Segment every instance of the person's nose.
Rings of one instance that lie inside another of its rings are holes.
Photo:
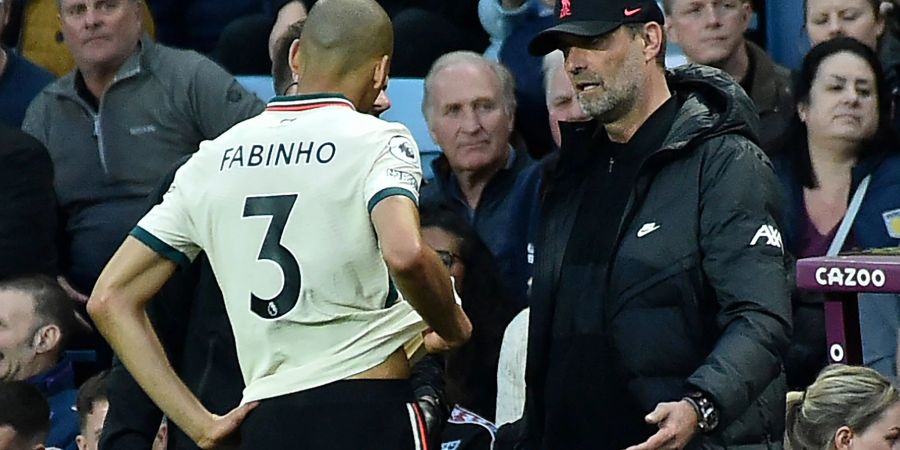
[[[102,23],[102,17],[94,8],[88,7],[84,14],[84,24],[85,28],[89,29],[93,29],[99,27]]]
[[[828,29],[829,37],[832,38],[844,35],[843,29],[837,17],[833,15],[829,19],[829,21],[827,25]]]
[[[704,16],[704,26],[708,28],[718,28],[722,26],[721,15],[723,13],[719,7],[713,4],[708,4],[704,9],[703,18]]]
[[[571,48],[567,54],[564,61],[564,67],[567,73],[574,76],[580,74],[586,67],[585,61],[583,57],[583,50],[576,48]]]
[[[461,131],[467,134],[475,134],[480,131],[482,127],[479,116],[475,109],[470,107],[466,107],[463,112],[460,125]]]

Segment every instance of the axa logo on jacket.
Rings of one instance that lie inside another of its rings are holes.
[[[756,232],[749,244],[751,247],[756,245],[761,239],[765,238],[765,245],[772,246],[783,250],[782,238],[780,233],[774,226],[763,224]]]

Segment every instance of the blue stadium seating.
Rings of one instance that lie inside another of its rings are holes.
[[[264,75],[244,75],[235,77],[241,85],[265,102],[269,101],[275,94],[273,86],[272,77]]]
[[[392,78],[389,84],[388,93],[393,106],[381,116],[384,120],[402,123],[409,128],[420,149],[425,177],[431,178],[431,161],[440,155],[440,149],[432,140],[426,123],[421,111],[421,106],[423,95],[423,80],[416,78]],[[271,76],[236,76],[237,81],[265,102],[275,95]]]
[[[424,80],[419,78],[391,78],[388,87],[388,94],[393,106],[380,117],[385,120],[403,123],[410,130],[420,149],[425,179],[432,178],[431,161],[440,155],[440,148],[433,142],[421,110],[424,88]]]

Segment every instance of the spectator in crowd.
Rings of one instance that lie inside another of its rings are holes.
[[[263,104],[213,62],[193,52],[173,50],[142,37],[140,1],[90,2],[83,0],[60,0],[59,11],[64,39],[77,64],[77,69],[47,87],[29,106],[23,129],[47,146],[54,164],[56,191],[63,215],[62,272],[80,293],[90,292],[101,269],[143,212],[146,197],[173,163],[181,157],[194,151],[201,140],[214,138],[234,124],[260,112]]]
[[[46,400],[38,389],[22,381],[0,381],[0,411],[0,450],[45,450],[44,442],[50,428],[50,410]]]
[[[302,33],[305,18],[301,20],[290,24],[283,33],[273,40],[273,47],[269,50],[273,55],[271,72],[273,81],[273,85],[276,95],[292,95],[296,87],[299,75],[299,67],[294,67],[299,60],[296,57],[299,47],[299,39]]]
[[[555,50],[545,56],[543,62],[543,75],[546,94],[546,103],[549,114],[549,124],[554,143],[558,149],[561,145],[559,122],[575,122],[589,119],[578,102],[573,85],[566,72],[563,65],[564,59],[561,51]]]
[[[269,32],[268,39],[268,45],[269,57],[272,61],[274,73],[274,65],[277,60],[284,60],[280,56],[286,54],[288,51],[281,52],[275,51],[278,47],[276,42],[288,33],[289,27],[297,23],[305,20],[308,14],[307,5],[301,0],[289,0],[280,8],[276,16],[275,21]],[[278,93],[284,92],[282,91],[275,91]],[[277,54],[280,58],[275,58]]]
[[[480,22],[490,38],[490,44],[484,53],[485,57],[492,60],[497,60],[504,41],[522,22],[530,22],[539,17],[550,17],[554,6],[554,0],[479,0],[478,11]]]
[[[78,450],[98,450],[102,431],[109,405],[107,394],[107,372],[103,371],[88,379],[79,387],[76,405],[80,420],[80,432],[76,439]]]
[[[557,5],[557,24],[532,41],[530,50],[541,55],[560,48],[581,105],[594,121],[563,125],[560,157],[545,176],[531,303],[526,376],[528,395],[525,411],[529,448],[710,448],[779,446],[783,436],[785,387],[781,363],[790,330],[788,259],[779,240],[780,200],[778,181],[756,141],[758,120],[751,102],[732,77],[717,69],[692,64],[666,72],[664,16],[654,0],[585,0]]]
[[[489,39],[478,18],[478,0],[420,0],[416,1],[402,0],[378,0],[391,17],[395,34],[395,53],[391,68],[391,77],[424,77],[433,63],[442,55],[451,51],[464,50],[481,53],[486,49]]]
[[[804,5],[805,26],[811,45],[816,45],[827,40],[841,36],[853,37],[873,49],[877,50],[880,39],[884,33],[886,22],[880,11],[880,0],[805,0]]]
[[[56,276],[57,270],[57,249],[56,245],[57,219],[56,203],[53,188],[53,169],[50,157],[46,149],[39,141],[19,130],[0,125],[0,208],[0,279],[21,275],[39,273]]]
[[[492,45],[485,53],[486,57],[499,62],[509,69],[515,81],[516,113],[514,140],[520,150],[526,150],[534,158],[539,159],[554,149],[553,141],[548,129],[542,125],[547,121],[547,115],[543,77],[541,69],[542,59],[529,53],[527,49],[529,42],[538,32],[552,24],[552,0],[548,8],[545,0],[479,0],[479,15],[484,26],[491,36]]]
[[[797,111],[784,155],[776,159],[776,168],[787,196],[786,216],[789,227],[783,231],[787,251],[800,258],[826,255],[835,240],[835,249],[897,247],[900,239],[900,156],[897,152],[897,139],[889,121],[890,101],[882,70],[874,51],[853,38],[839,37],[818,44],[806,56],[796,78]],[[823,305],[809,295],[796,294],[794,301],[795,333],[786,360],[786,365],[790,386],[798,389],[809,384],[827,361]],[[889,376],[893,374],[896,355],[897,323],[900,318],[900,303],[895,299],[866,297],[860,300],[860,313],[864,363]],[[862,198],[857,215],[847,217],[852,223],[848,237],[838,236],[838,229],[848,212],[848,202],[858,191]]]
[[[154,0],[148,2],[157,26],[157,40],[164,45],[178,48],[195,50],[203,54],[211,54],[216,45],[223,30],[234,21],[250,15],[264,15],[271,19],[276,17],[283,5],[291,0],[230,0],[225,2],[216,0]]]
[[[791,450],[894,450],[900,442],[900,392],[884,377],[872,369],[836,364],[826,368],[819,374],[814,383],[801,392],[792,392],[787,407],[787,436]]]
[[[760,118],[761,147],[767,154],[771,155],[783,148],[779,140],[784,133],[793,113],[793,104],[790,93],[790,71],[774,63],[764,50],[744,36],[749,26],[752,12],[751,0],[664,0],[663,4],[667,17],[667,36],[681,47],[690,62],[707,65],[721,69],[734,77],[754,102]]]
[[[536,220],[540,174],[538,165],[525,153],[512,148],[509,141],[513,126],[515,106],[514,83],[508,71],[500,65],[472,52],[453,52],[438,58],[426,77],[422,109],[434,141],[442,150],[442,155],[433,162],[434,179],[422,188],[422,206],[440,204],[466,218],[489,248],[499,264],[503,284],[520,307],[526,304],[527,282],[531,275],[530,252],[532,229]]]
[[[881,6],[892,2],[877,0],[806,0],[804,9],[806,29],[810,43],[814,46],[827,40],[841,36],[853,37],[879,53],[883,38],[890,48],[882,54],[884,58],[882,66],[892,105],[889,109],[894,130],[900,130],[900,117],[897,113],[897,106],[900,102],[900,62],[897,50],[900,45],[898,19],[900,15],[896,8],[891,8],[892,12],[888,14],[886,9]]]
[[[0,43],[0,125],[17,128],[21,127],[27,107],[34,97],[48,84],[55,78],[48,72],[38,67],[19,55],[13,50],[6,48]],[[9,21],[12,4],[12,0],[0,0],[0,35]]]
[[[75,438],[78,433],[78,414],[75,410],[76,389],[71,361],[62,355],[74,327],[75,320],[72,302],[55,280],[46,276],[29,276],[10,279],[0,282],[0,354],[0,381],[24,381],[36,387],[47,399],[52,413],[49,434],[46,440],[46,445],[67,450],[76,450]]]
[[[215,59],[230,73],[237,75],[263,75],[271,71],[271,50],[275,31],[281,35],[288,25],[306,18],[308,9],[301,0],[263,0],[266,12],[259,12],[236,18],[223,28],[213,53]]]
[[[503,332],[509,322],[521,307],[515,304],[500,281],[498,267],[488,248],[463,217],[447,209],[437,207],[423,209],[421,215],[422,234],[425,242],[435,250],[455,280],[455,287],[460,296],[464,310],[472,323],[472,336],[468,342],[458,349],[447,354],[445,378],[448,404],[457,404],[489,420],[494,420],[497,391],[496,378],[498,359]]]

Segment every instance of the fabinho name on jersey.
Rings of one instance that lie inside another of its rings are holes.
[[[336,154],[336,145],[330,141],[318,145],[314,142],[297,142],[288,144],[282,143],[265,145],[255,144],[245,146],[241,145],[229,148],[224,151],[220,167],[220,171],[230,170],[234,168],[255,167],[263,166],[267,167],[288,166],[292,165],[327,164],[332,161]]]

